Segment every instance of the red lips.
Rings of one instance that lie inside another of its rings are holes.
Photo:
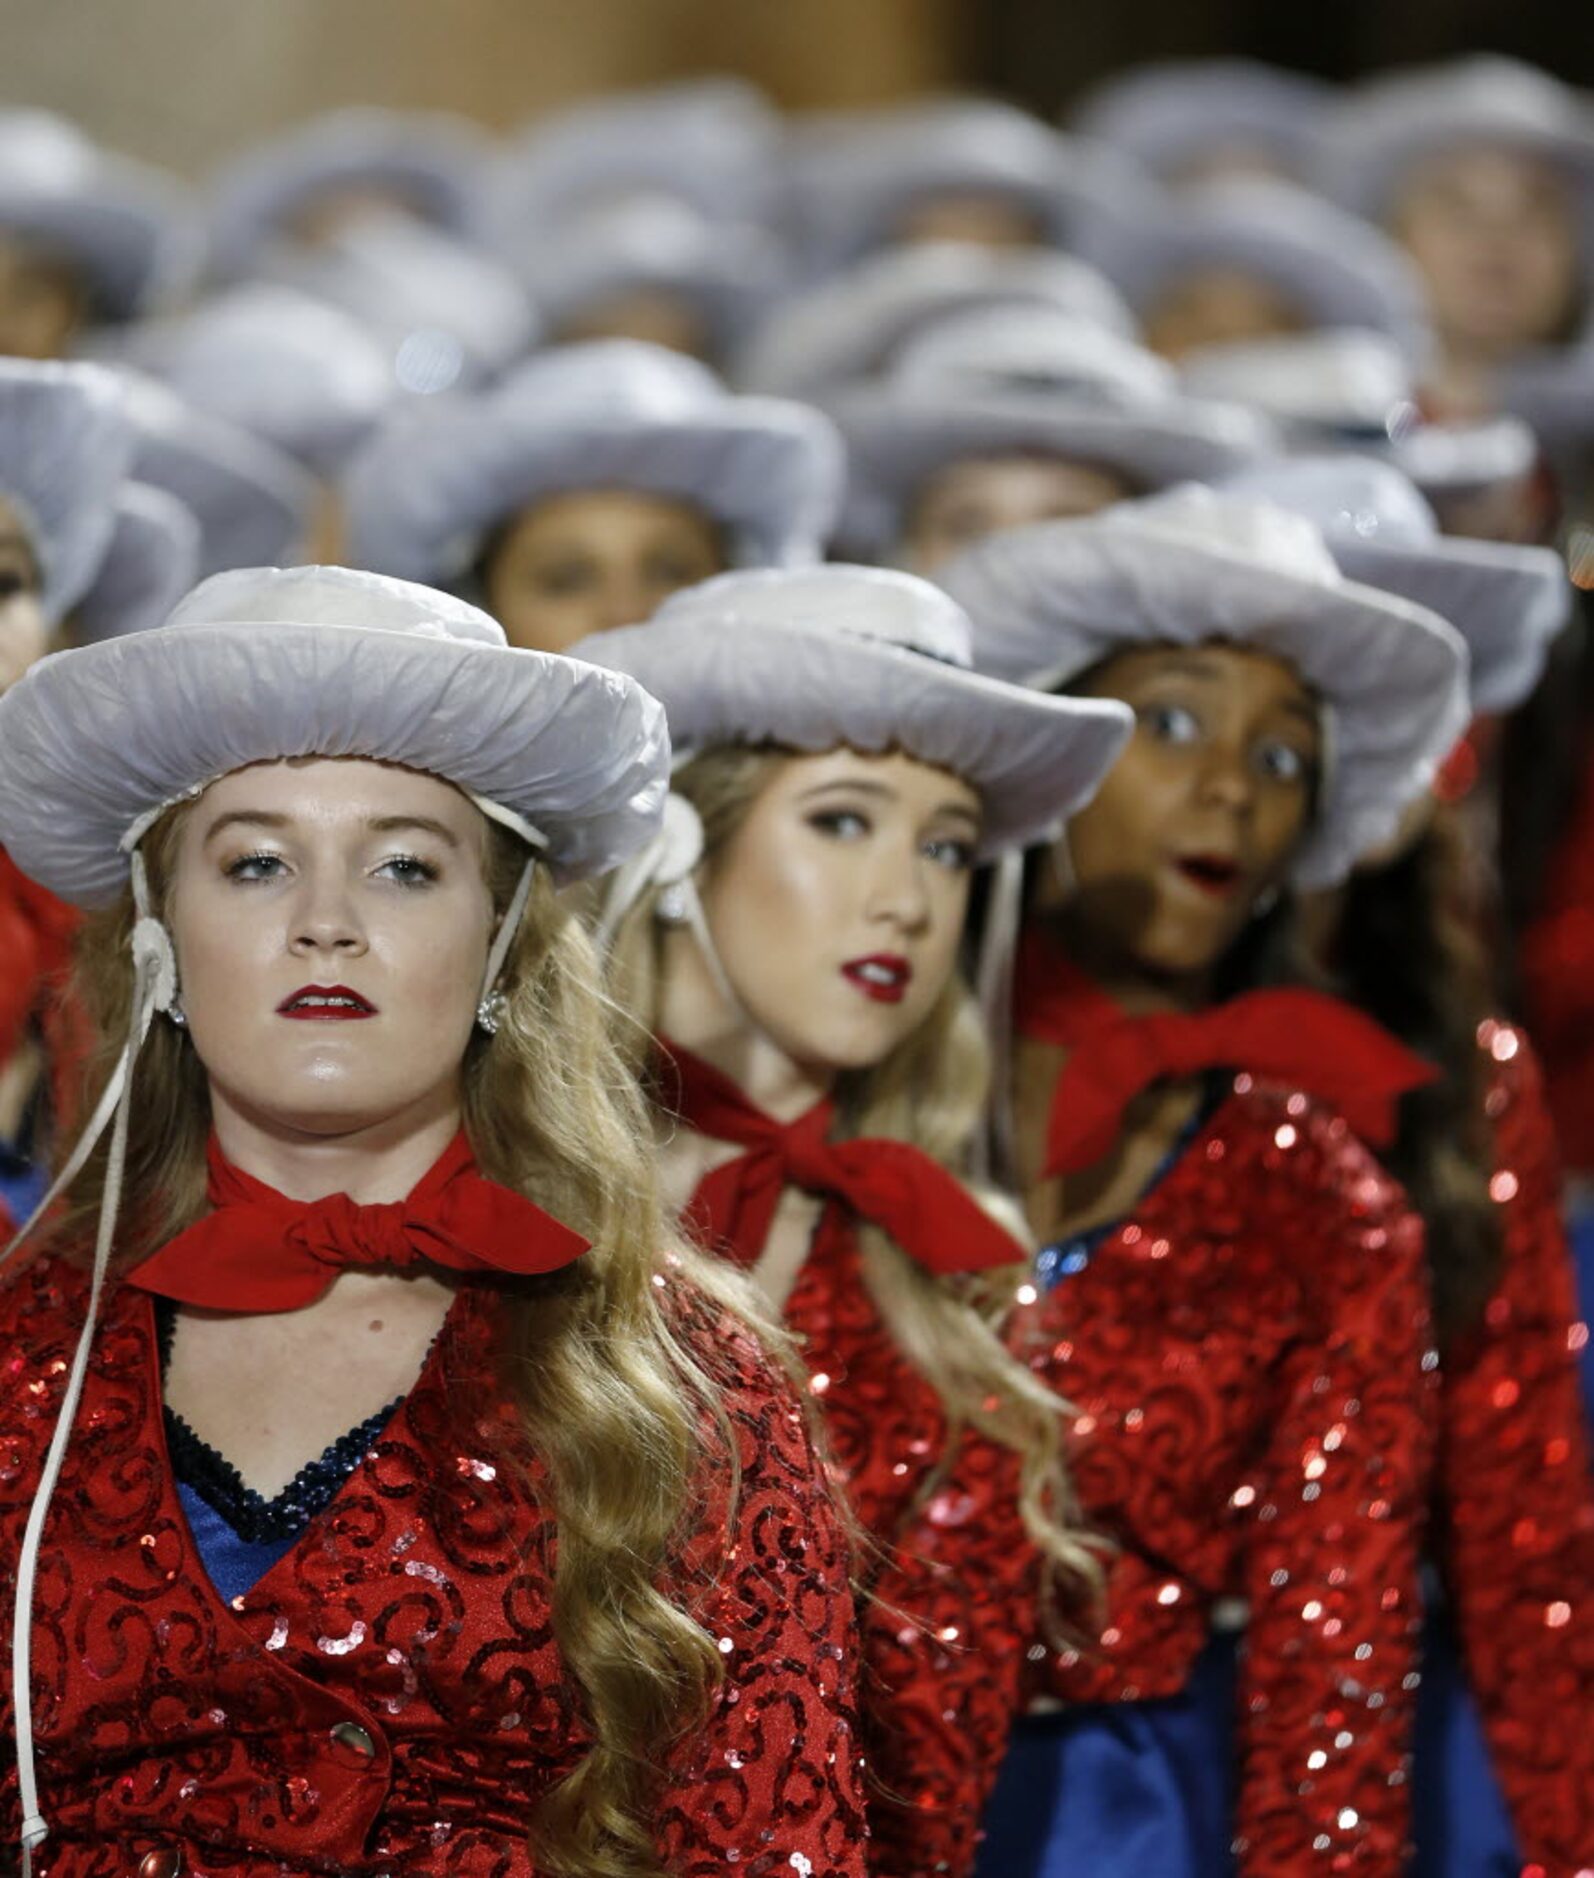
[[[1229,857],[1215,854],[1192,854],[1179,857],[1175,864],[1181,875],[1202,891],[1216,898],[1226,898],[1233,894],[1242,883],[1243,871],[1239,863]]]
[[[842,974],[873,1001],[892,1004],[899,1003],[905,995],[912,978],[912,966],[901,955],[877,954],[851,960],[841,967]]]
[[[360,994],[345,986],[337,985],[328,987],[313,984],[302,987],[283,1000],[277,1007],[277,1014],[297,1021],[342,1021],[367,1018],[377,1014],[377,1008]]]

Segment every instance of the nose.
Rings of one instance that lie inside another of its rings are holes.
[[[891,845],[880,852],[878,869],[872,877],[867,911],[871,919],[892,925],[905,934],[919,934],[927,927],[931,914],[931,900],[927,889],[926,870],[932,863],[913,845]]]
[[[314,869],[308,871],[290,912],[289,949],[299,956],[359,957],[367,951],[368,939],[343,875]]]
[[[604,584],[596,602],[593,631],[605,631],[640,623],[648,619],[667,595],[667,589],[661,589],[639,570],[617,569]]]
[[[1202,764],[1197,779],[1198,798],[1205,804],[1239,814],[1247,812],[1253,804],[1255,780],[1246,751],[1215,742],[1208,750],[1206,761]]]

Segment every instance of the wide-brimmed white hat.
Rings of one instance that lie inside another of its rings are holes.
[[[749,338],[730,375],[742,387],[784,396],[813,397],[876,375],[888,368],[898,350],[929,323],[959,311],[1013,307],[1046,307],[1132,338],[1137,328],[1127,305],[1101,272],[1070,256],[1033,250],[997,252],[957,243],[923,243],[874,256],[832,280],[783,302]]]
[[[1122,153],[1166,181],[1208,157],[1256,155],[1290,174],[1303,173],[1315,154],[1316,123],[1334,93],[1325,81],[1246,58],[1214,58],[1172,61],[1140,66],[1096,86],[1070,117],[1071,128]]]
[[[1341,571],[1350,579],[1411,600],[1440,615],[1459,631],[1469,649],[1471,694],[1475,712],[1494,713],[1513,710],[1536,685],[1553,639],[1569,619],[1573,595],[1564,564],[1552,549],[1445,535],[1417,486],[1391,464],[1363,455],[1300,456],[1242,470],[1222,483],[1224,493],[1278,504],[1314,522]]]
[[[518,253],[528,236],[546,235],[589,214],[640,199],[666,200],[687,206],[712,221],[763,221],[770,211],[782,132],[779,118],[763,95],[747,81],[716,76],[607,95],[555,115],[539,117],[508,142],[494,161],[477,205],[476,226],[488,244]]]
[[[212,203],[212,244],[217,271],[227,275],[244,274],[258,261],[262,249],[286,233],[294,218],[323,195],[348,190],[393,191],[414,214],[452,232],[466,228],[488,147],[486,138],[463,118],[441,113],[401,112],[371,107],[352,107],[312,117],[247,151],[219,175]]]
[[[664,703],[678,766],[717,744],[770,744],[817,752],[843,745],[865,752],[897,750],[958,775],[979,791],[984,807],[983,854],[1043,838],[1092,794],[1127,739],[1132,719],[1122,705],[1052,698],[978,675],[971,668],[970,625],[962,610],[934,585],[895,570],[834,564],[799,570],[760,570],[723,575],[677,593],[645,624],[605,632],[582,642],[573,655],[631,675]]]
[[[1068,140],[1039,119],[1009,102],[975,96],[944,96],[881,108],[829,112],[798,121],[787,142],[784,192],[793,235],[812,273],[830,272],[892,243],[901,220],[922,200],[948,194],[990,195],[1013,202],[1033,216],[1042,239],[1060,246],[1068,243],[1072,217],[1094,186],[1087,157],[1076,153]]]
[[[1239,643],[1272,654],[1291,665],[1321,701],[1327,762],[1316,820],[1295,863],[1294,879],[1307,889],[1332,884],[1394,829],[1403,808],[1428,782],[1469,722],[1466,644],[1446,621],[1422,606],[1344,578],[1314,525],[1286,509],[1190,485],[1080,521],[1048,523],[1005,532],[965,552],[937,576],[976,622],[975,657],[980,670],[1046,688],[1065,685],[1117,651],[1149,644]]]
[[[86,592],[110,540],[115,494],[131,462],[134,440],[122,390],[114,375],[96,366],[3,359],[0,363],[0,498],[17,513],[40,569],[42,609],[47,620],[58,621]]]
[[[1390,333],[1414,358],[1424,356],[1430,340],[1422,279],[1402,249],[1379,230],[1307,190],[1282,179],[1235,177],[1180,191],[1149,190],[1127,213],[1114,206],[1084,218],[1076,250],[1109,276],[1142,320],[1185,278],[1212,270],[1235,271],[1261,280],[1285,298],[1308,328],[1359,328]]]
[[[72,612],[73,637],[79,645],[146,630],[162,623],[199,575],[201,530],[191,511],[174,496],[151,485],[128,480],[116,491],[112,537],[91,585]]]
[[[490,529],[540,498],[571,491],[610,488],[634,490],[691,502],[726,530],[738,562],[773,565],[815,557],[832,524],[842,494],[842,445],[828,420],[801,404],[731,395],[701,363],[652,345],[618,340],[549,349],[484,395],[400,412],[353,462],[346,485],[351,550],[355,561],[409,578],[450,581],[468,571]]]
[[[905,511],[928,477],[953,462],[996,454],[1035,453],[1103,468],[1120,476],[1138,493],[1189,480],[1212,480],[1278,448],[1272,425],[1245,408],[1184,397],[1172,367],[1149,351],[1100,327],[1040,308],[1005,308],[950,315],[905,344],[888,379],[836,394],[824,401],[849,446],[849,493],[840,538],[873,554],[889,550],[902,536]]]
[[[344,311],[370,330],[386,353],[400,390],[429,395],[490,377],[521,357],[537,339],[536,314],[521,284],[503,263],[441,230],[402,213],[373,213],[350,223],[319,244],[276,243],[261,256],[261,276],[299,290]]]
[[[550,335],[618,298],[637,293],[660,293],[685,303],[697,313],[717,354],[730,349],[773,301],[785,277],[779,247],[755,224],[714,222],[682,201],[663,199],[630,201],[583,217],[526,240],[519,257],[519,270]]]
[[[1421,412],[1417,379],[1407,350],[1389,335],[1358,329],[1346,329],[1213,346],[1192,352],[1179,362],[1182,380],[1191,394],[1244,404],[1274,419],[1290,448],[1313,453],[1339,447],[1386,456],[1423,491],[1433,497],[1508,485],[1532,474],[1539,454],[1527,425],[1510,416],[1465,423],[1428,421]]]
[[[159,381],[125,367],[117,372],[127,391],[127,408],[136,435],[132,471],[141,480],[172,493],[191,510],[201,527],[201,575],[209,575],[236,568],[276,564],[296,559],[309,536],[317,500],[317,482],[296,461],[261,438],[221,418],[195,409]]]
[[[179,292],[191,280],[200,259],[201,240],[197,218],[182,185],[159,170],[97,147],[66,119],[41,109],[0,109],[0,227],[33,239],[76,264],[91,286],[91,317],[113,321],[129,319]]]
[[[389,359],[370,333],[350,315],[291,288],[256,282],[228,289],[181,315],[133,328],[119,356],[160,378],[190,405],[250,432],[322,474],[332,473],[374,428],[399,391]]]
[[[186,597],[162,628],[48,656],[0,700],[0,839],[25,872],[67,901],[88,907],[111,902],[128,880],[128,847],[155,813],[245,765],[293,756],[360,757],[387,761],[447,779],[533,842],[562,880],[608,870],[655,833],[668,781],[669,745],[662,708],[630,679],[560,656],[509,648],[496,621],[457,600],[428,589],[345,568],[243,569],[206,581]]]
[[[1391,71],[1357,85],[1324,117],[1316,183],[1356,213],[1381,223],[1394,208],[1396,193],[1413,166],[1424,159],[1467,146],[1503,146],[1540,157],[1566,173],[1574,188],[1585,278],[1594,270],[1594,108],[1586,97],[1539,68],[1495,54],[1480,54],[1443,63]]]

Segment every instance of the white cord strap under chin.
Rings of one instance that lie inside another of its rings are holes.
[[[534,851],[529,856],[522,869],[513,894],[495,935],[487,958],[478,1008],[485,1009],[493,998],[508,955],[517,937],[533,885],[539,858]]]
[[[32,1854],[49,1832],[39,1808],[31,1700],[32,1616],[41,1539],[67,1451],[85,1382],[118,1215],[124,1172],[133,1083],[133,1066],[156,1010],[168,1007],[175,990],[175,963],[165,928],[147,915],[141,863],[135,869],[135,897],[141,913],[132,935],[134,978],[131,1022],[122,1055],[90,1122],[47,1195],[0,1257],[9,1260],[82,1167],[114,1114],[112,1133],[96,1238],[87,1310],[20,1549],[15,1596],[12,1680],[19,1792],[23,1818],[21,1837],[21,1878],[32,1878]]]

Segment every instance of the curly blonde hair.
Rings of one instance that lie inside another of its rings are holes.
[[[1019,1457],[1021,1515],[1047,1569],[1043,1616],[1053,1619],[1099,1597],[1102,1575],[1097,1545],[1083,1531],[1063,1447],[1068,1406],[1007,1351],[1001,1327],[1030,1271],[1022,1261],[996,1272],[947,1279],[930,1273],[879,1228],[866,1227],[860,1237],[861,1262],[869,1290],[900,1350],[935,1389],[948,1419],[948,1440],[920,1500],[933,1493],[964,1429],[971,1427]],[[881,1063],[837,1079],[838,1131],[845,1138],[886,1136],[915,1144],[963,1180],[977,1199],[1021,1240],[1028,1241],[1020,1213],[1009,1198],[972,1180],[972,1167],[984,1120],[990,1084],[989,1052],[976,1004],[961,976],[954,973],[924,1023]],[[701,753],[677,773],[673,787],[696,807],[704,829],[703,871],[710,873],[761,792],[799,752],[777,746],[724,745]],[[643,895],[618,924],[608,966],[615,995],[649,1032],[656,1024],[662,994],[662,943],[654,893]]]
[[[790,1350],[738,1276],[692,1252],[667,1224],[655,1183],[649,1110],[615,1038],[619,1016],[603,994],[598,963],[583,929],[540,872],[500,981],[506,1004],[497,1035],[474,1034],[463,1067],[464,1126],[483,1172],[539,1204],[591,1240],[591,1251],[511,1305],[502,1376],[558,1525],[552,1623],[566,1668],[581,1690],[594,1744],[578,1765],[539,1800],[528,1828],[536,1866],[562,1878],[666,1878],[655,1849],[652,1811],[659,1749],[702,1722],[724,1670],[720,1652],[669,1588],[671,1567],[709,1503],[721,1522],[727,1481],[735,1498],[737,1452],[714,1379],[686,1344],[654,1277],[663,1256],[679,1261],[688,1284],[750,1325],[790,1371]],[[123,1270],[204,1212],[210,1106],[206,1073],[185,1030],[158,1020],[142,1051],[127,1148],[125,1202],[115,1266]],[[91,1095],[104,1086],[126,1034],[131,1002],[131,898],[89,922],[80,945],[76,988],[102,1039],[86,1077]],[[104,1142],[76,1184],[57,1241],[69,1247],[91,1241],[106,1172]],[[500,916],[508,906],[527,854],[516,837],[488,823],[483,871]],[[164,912],[183,815],[175,808],[143,842],[155,908]]]

